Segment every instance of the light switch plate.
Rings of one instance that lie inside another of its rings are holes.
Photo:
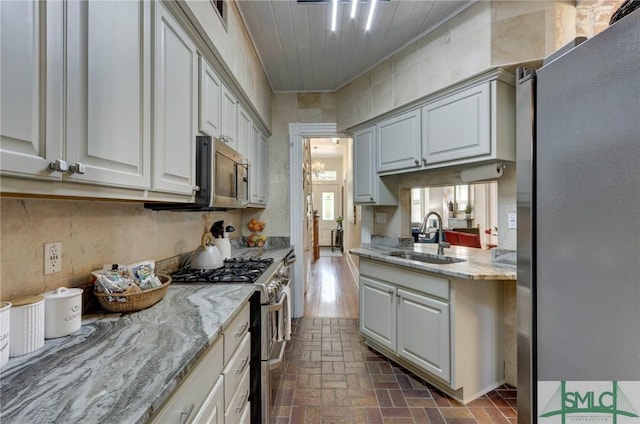
[[[509,213],[508,216],[508,228],[511,229],[516,229],[517,227],[517,214],[515,213]]]
[[[387,220],[387,214],[385,213],[376,213],[376,223],[381,224],[386,224]]]

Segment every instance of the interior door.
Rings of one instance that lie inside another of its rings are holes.
[[[313,192],[314,210],[319,211],[319,244],[322,246],[331,246],[331,231],[337,228],[336,220],[341,214],[341,203],[340,188],[338,184],[315,184],[313,187]]]

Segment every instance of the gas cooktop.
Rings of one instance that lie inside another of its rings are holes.
[[[187,266],[177,271],[171,275],[173,282],[191,282],[234,283],[254,283],[273,262],[273,258],[261,259],[240,259],[232,258],[224,261],[224,266],[219,268],[202,270],[200,269],[192,269]]]

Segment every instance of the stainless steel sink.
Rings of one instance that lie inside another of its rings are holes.
[[[404,252],[393,252],[388,255],[390,256],[427,263],[443,265],[464,262],[467,260],[454,257],[446,256],[441,256],[432,254],[413,252],[408,251]]]

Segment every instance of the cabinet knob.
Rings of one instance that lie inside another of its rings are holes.
[[[388,294],[394,294],[394,290],[388,290]]]
[[[418,166],[420,165],[420,163],[418,159],[415,159],[415,165]]]
[[[66,161],[59,159],[58,159],[53,162],[49,163],[49,169],[59,172],[67,172],[68,170],[68,165]]]
[[[81,174],[79,175],[85,174],[86,170],[86,166],[83,164],[79,162],[76,162],[76,163],[70,166],[69,168],[69,172],[72,173]]]
[[[194,192],[199,192],[201,190],[200,186],[196,185],[195,186],[194,185],[192,189],[193,191]]]
[[[425,167],[427,164],[427,160],[426,158],[422,158],[422,162]]]
[[[370,200],[373,201],[374,201],[374,199],[371,195]]]

